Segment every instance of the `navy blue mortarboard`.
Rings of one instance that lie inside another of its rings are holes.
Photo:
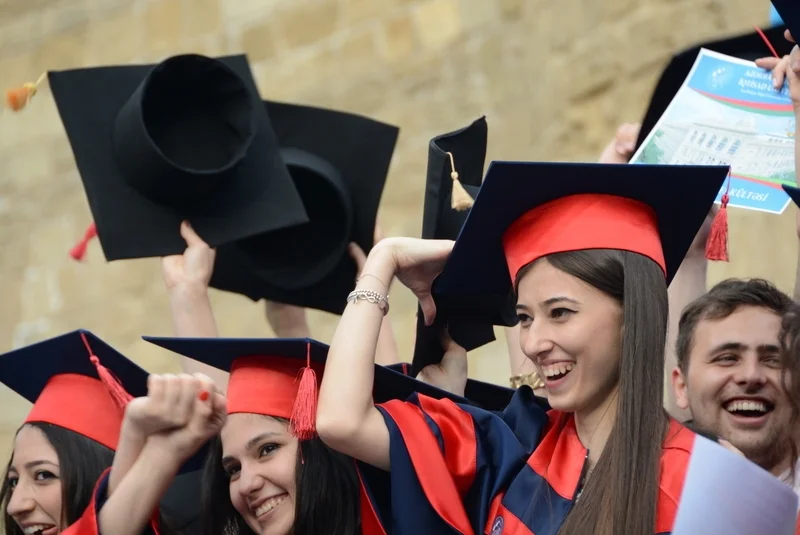
[[[783,190],[787,193],[792,200],[796,206],[800,207],[800,188],[793,186],[786,185],[782,185]]]
[[[305,371],[311,368],[319,380],[322,376],[329,346],[313,339],[254,339],[143,337],[148,342],[230,373],[227,390],[228,414],[251,413],[284,418],[291,421],[297,435],[302,438],[313,436],[315,414],[305,414],[307,408],[303,405],[315,406],[315,401],[306,399],[308,395],[317,396],[316,384],[313,391],[304,391]],[[415,392],[439,399],[448,398],[463,404],[466,400],[382,366],[376,365],[374,379],[374,402],[379,403],[394,399],[405,399]],[[311,420],[297,423],[305,418]]]
[[[667,108],[688,76],[696,60],[701,48],[746,60],[751,61],[772,55],[771,50],[756,31],[745,34],[725,38],[701,44],[694,46],[675,55],[661,74],[653,92],[650,103],[643,119],[636,146],[636,151],[640,147],[657,122],[665,112]],[[765,35],[781,56],[790,53],[792,45],[784,37],[785,26],[776,26],[763,30]]]
[[[771,0],[772,5],[782,23],[787,26],[795,40],[800,39],[800,5],[793,0]]]
[[[90,332],[78,330],[0,355],[0,381],[34,405],[25,421],[50,423],[83,435],[111,449],[116,449],[124,413],[124,405],[129,398],[147,395],[147,372]]]
[[[362,116],[333,110],[267,101],[265,105],[278,140],[282,157],[301,196],[309,219],[305,224],[248,238],[219,248],[211,287],[243,294],[254,300],[265,299],[340,314],[355,281],[357,266],[348,253],[348,244],[355,241],[367,254],[373,245],[377,212],[399,131],[397,127]]]
[[[668,284],[672,279],[713,204],[729,172],[726,166],[694,166],[505,162],[493,162],[489,168],[481,189],[442,273],[434,283],[433,294],[452,300],[458,298],[463,310],[477,318],[490,318],[497,324],[505,325],[508,298],[520,269],[541,257],[560,252],[593,249],[615,249],[635,252],[650,258],[662,268]]]
[[[482,180],[487,146],[487,124],[485,118],[481,117],[465,128],[435,137],[430,141],[423,215],[422,238],[455,240],[466,220],[471,202],[459,205],[457,195],[459,186],[473,199],[477,196]],[[443,295],[436,300],[437,314],[434,325],[426,326],[420,309],[417,315],[416,338],[411,374],[415,375],[425,366],[439,363],[444,353],[442,342],[443,329],[447,329],[449,336],[459,345],[469,351],[495,340],[492,323],[476,321],[470,318],[458,319],[459,309],[449,306]]]
[[[170,57],[155,65],[108,66],[49,72],[50,87],[74,154],[95,223],[95,228],[107,261],[181,254],[186,246],[179,233],[180,221],[189,220],[200,237],[212,247],[266,232],[304,223],[308,220],[303,204],[279,153],[276,138],[258,92],[245,55],[212,58],[189,54]],[[80,259],[90,232],[71,254]]]
[[[516,391],[513,389],[473,379],[467,379],[464,397],[471,403],[477,405],[486,410],[498,412],[504,410],[511,400]],[[409,376],[411,372],[411,366],[405,362],[386,366],[386,367]],[[551,409],[546,398],[535,397],[536,403],[546,411]]]

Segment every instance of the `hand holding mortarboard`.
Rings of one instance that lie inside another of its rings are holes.
[[[416,378],[421,381],[459,396],[464,396],[468,377],[468,362],[466,350],[454,342],[447,333],[443,331],[442,338],[442,343],[444,350],[444,354],[440,363],[428,365],[421,370]]]
[[[433,281],[442,271],[454,244],[452,240],[428,240],[400,237],[386,238],[372,250],[368,258],[362,278],[368,276],[376,278],[384,287],[383,291],[388,293],[388,285],[394,276],[411,290],[418,299],[427,325],[433,324],[436,314],[436,306],[431,293]]]
[[[186,250],[181,254],[162,257],[162,273],[168,291],[173,291],[177,289],[201,292],[206,292],[213,272],[215,257],[215,250],[199,237],[188,221],[182,221],[180,228],[180,234],[186,243]]]

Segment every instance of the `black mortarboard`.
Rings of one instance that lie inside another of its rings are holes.
[[[282,157],[302,198],[309,219],[309,223],[248,238],[219,248],[211,287],[243,294],[255,300],[265,298],[273,301],[340,314],[344,310],[347,296],[354,286],[357,267],[348,252],[348,244],[355,241],[367,254],[373,245],[377,212],[399,131],[396,127],[362,116],[333,110],[275,102],[265,102],[279,144]]]
[[[792,34],[792,36],[795,40],[800,39],[800,5],[794,0],[771,0],[773,7]]]
[[[728,37],[694,46],[675,55],[662,73],[660,78],[655,87],[650,103],[643,119],[636,145],[637,151],[657,122],[665,112],[667,108],[688,76],[696,60],[701,47],[712,51],[750,61],[772,55],[771,51],[757,31],[732,37]],[[790,53],[792,45],[784,37],[785,26],[776,26],[762,31],[781,56]]]
[[[49,83],[76,160],[106,259],[112,260],[181,254],[186,246],[179,232],[181,220],[188,219],[201,238],[213,247],[249,236],[307,222],[307,217],[300,198],[278,152],[277,144],[245,55],[211,58],[191,54],[171,57],[155,65],[109,66],[49,72]]]
[[[455,172],[460,185],[474,199],[477,195],[482,180],[487,146],[487,124],[485,118],[481,117],[465,128],[435,137],[430,141],[423,216],[422,239],[442,239],[455,240],[469,213],[467,209],[455,209],[453,200]],[[416,340],[412,368],[413,376],[427,365],[440,363],[444,352],[442,342],[442,331],[446,328],[452,339],[467,350],[472,350],[495,340],[492,323],[476,321],[470,318],[458,319],[458,310],[448,306],[446,299],[437,299],[437,315],[434,325],[426,326],[420,309],[417,315]]]
[[[725,166],[691,166],[563,163],[493,162],[490,166],[480,192],[441,275],[434,282],[433,294],[453,299],[457,296],[465,311],[481,319],[489,317],[497,324],[503,324],[507,297],[513,289],[512,283],[521,268],[539,258],[553,253],[590,249],[615,249],[631,251],[647,256],[660,265],[669,284],[714,202],[730,170]]]

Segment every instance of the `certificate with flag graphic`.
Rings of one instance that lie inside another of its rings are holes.
[[[730,206],[779,214],[784,211],[790,200],[781,188],[781,184],[795,185],[795,120],[787,82],[781,90],[774,89],[770,72],[759,68],[751,62],[702,49],[685,82],[632,159],[631,164],[730,165],[732,176],[720,192],[717,203],[727,190]]]

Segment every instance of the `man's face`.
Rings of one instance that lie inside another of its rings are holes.
[[[781,319],[779,315],[763,307],[741,306],[726,318],[699,321],[694,334],[685,376],[679,369],[672,373],[678,407],[689,409],[696,425],[728,440],[751,460],[768,470],[776,469],[786,457],[784,433],[788,425],[791,410],[781,384],[782,374],[779,346]]]

